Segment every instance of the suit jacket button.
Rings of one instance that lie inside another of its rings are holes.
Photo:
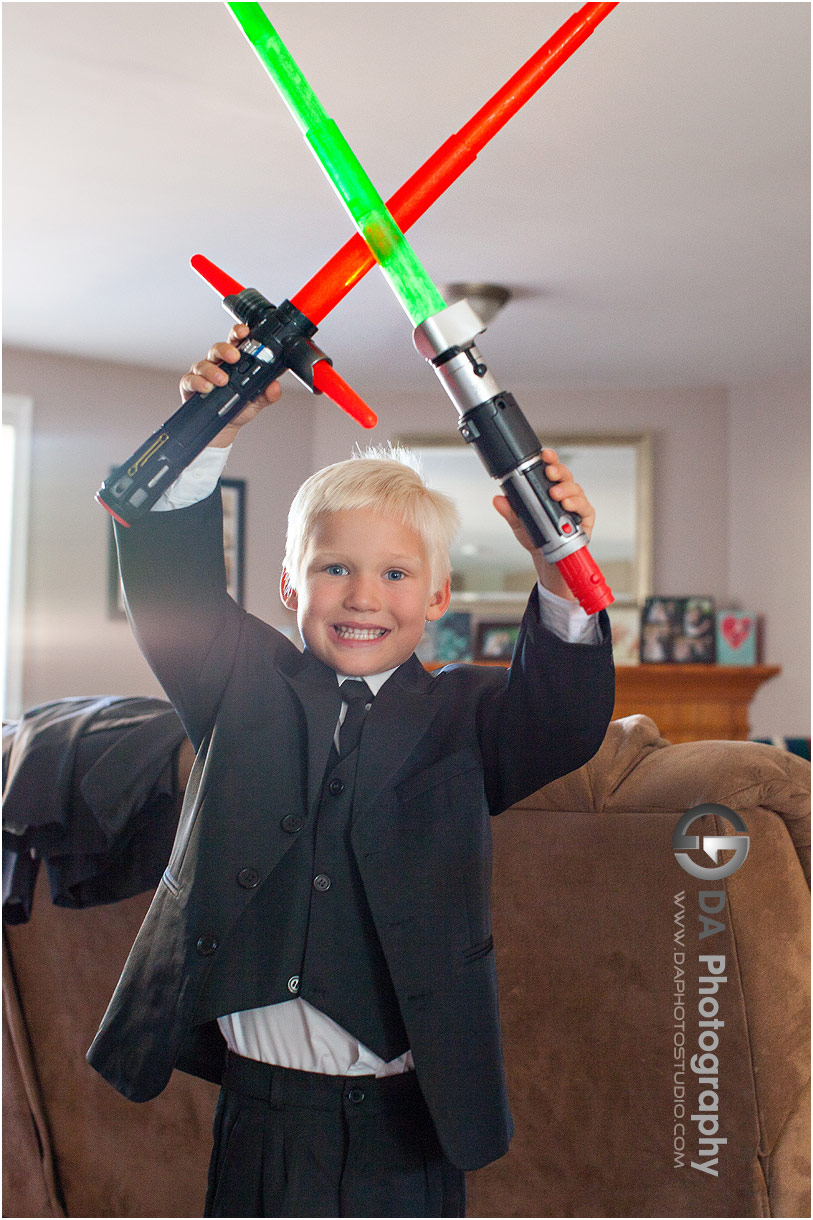
[[[331,885],[330,877],[320,874],[314,878],[313,883],[314,888],[318,891],[323,892],[327,891]]]
[[[255,868],[244,868],[237,874],[237,881],[240,886],[247,889],[255,888],[260,882],[260,874]]]
[[[281,821],[281,828],[288,833],[297,833],[302,827],[305,821],[300,816],[288,814]]]
[[[343,781],[337,777],[333,777],[328,784],[328,789],[331,795],[338,796],[342,794],[345,786]]]
[[[212,936],[206,935],[200,937],[196,944],[196,951],[202,956],[208,956],[214,953],[218,945],[217,939]]]

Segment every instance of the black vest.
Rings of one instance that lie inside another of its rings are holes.
[[[393,986],[364,891],[350,840],[355,772],[358,749],[327,771],[315,818],[288,816],[282,826],[296,840],[250,901],[225,942],[221,944],[199,998],[195,1020],[199,1023],[222,1015],[290,1000],[298,995],[324,1013],[386,1061],[399,1057],[410,1047]]]

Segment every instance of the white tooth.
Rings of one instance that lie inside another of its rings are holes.
[[[369,640],[379,638],[385,633],[385,629],[357,629],[339,626],[335,629],[342,637],[361,640]]]

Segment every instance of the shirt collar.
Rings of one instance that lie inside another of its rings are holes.
[[[380,689],[395,671],[397,667],[377,674],[369,675],[363,675],[363,679],[367,684],[374,696],[378,694]],[[336,677],[339,685],[347,678],[359,678],[361,675],[348,675],[342,674],[336,671]]]

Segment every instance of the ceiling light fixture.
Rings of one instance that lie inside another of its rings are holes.
[[[503,285],[481,282],[458,282],[444,285],[442,289],[445,298],[450,305],[462,299],[466,298],[483,323],[487,325],[492,321],[512,296],[511,291]]]

